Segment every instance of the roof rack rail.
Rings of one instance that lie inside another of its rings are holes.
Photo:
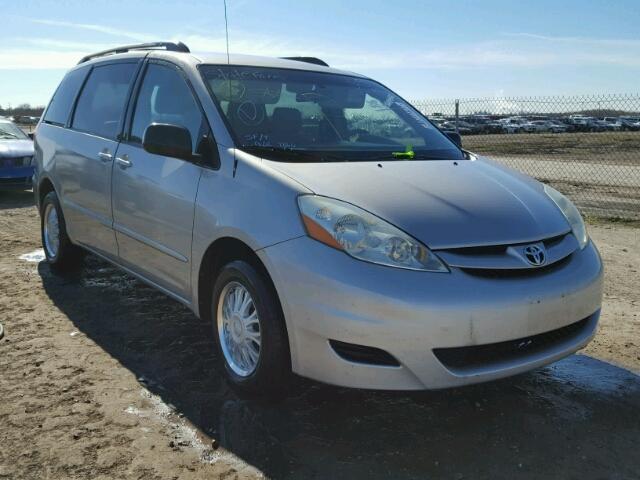
[[[283,59],[298,61],[317,65],[329,67],[329,65],[324,61],[316,57],[301,57],[296,56],[292,57],[280,57]]]
[[[122,46],[88,55],[82,58],[78,63],[79,64],[83,63],[95,58],[112,54],[124,53],[133,50],[144,50],[161,49],[163,48],[167,51],[190,53],[189,48],[182,42],[175,43],[171,42],[152,42],[150,43],[146,43]]]

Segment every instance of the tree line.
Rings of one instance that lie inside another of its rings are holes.
[[[28,103],[24,103],[19,105],[15,107],[9,107],[11,106],[4,107],[0,104],[0,116],[8,117],[12,117],[16,118],[25,116],[26,117],[39,117],[43,114],[44,106],[32,106]]]

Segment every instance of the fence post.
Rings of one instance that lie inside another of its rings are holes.
[[[459,117],[459,101],[457,98],[455,101],[455,119],[456,133],[460,134],[459,133],[459,129],[458,125]]]

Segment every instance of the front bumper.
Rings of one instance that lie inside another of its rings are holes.
[[[536,275],[504,278],[473,275],[455,267],[450,273],[418,272],[380,266],[359,261],[306,237],[301,237],[269,247],[258,252],[271,275],[281,300],[289,334],[293,370],[300,375],[332,384],[363,388],[406,390],[445,388],[490,380],[520,373],[555,361],[576,351],[588,343],[595,333],[602,299],[603,273],[600,257],[591,241],[585,249],[574,253],[558,267]],[[572,334],[533,350],[524,349],[521,355],[509,355],[463,368],[447,366],[434,354],[434,350],[485,345],[530,337],[562,328],[583,320],[581,329],[572,329]],[[334,351],[328,340],[333,340],[385,350],[399,361],[400,366],[379,366],[346,360]]]
[[[28,166],[26,167],[22,167],[0,168],[0,189],[27,189],[32,187],[32,177],[34,173],[34,166]]]

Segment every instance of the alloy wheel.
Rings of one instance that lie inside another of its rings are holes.
[[[243,285],[236,281],[231,281],[223,289],[218,300],[217,315],[217,326],[221,349],[227,363],[233,372],[242,377],[250,376],[256,369],[260,358],[261,344],[262,339],[260,322],[254,301],[249,291]]]
[[[54,204],[50,203],[46,205],[44,216],[44,243],[49,258],[55,258],[58,253],[60,244],[60,230],[58,213]]]

